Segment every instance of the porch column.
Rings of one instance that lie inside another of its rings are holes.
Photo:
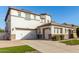
[[[76,30],[75,28],[73,31],[73,36],[76,40],[77,39],[77,35]]]
[[[54,26],[51,26],[51,36],[55,35],[54,34]]]

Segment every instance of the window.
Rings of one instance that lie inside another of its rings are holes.
[[[58,33],[59,32],[58,28],[54,28],[54,33]]]
[[[69,30],[65,29],[65,33],[67,33],[67,31]]]
[[[60,28],[60,33],[62,33],[62,28]]]
[[[18,16],[21,17],[21,13],[22,12],[18,11]]]
[[[21,17],[24,17],[25,19],[25,15],[26,16],[24,12],[21,12]]]
[[[57,32],[58,34],[59,30],[57,27]]]
[[[34,20],[36,20],[36,15],[34,15]]]
[[[11,15],[16,16],[18,16],[18,11],[16,10],[11,10]]]
[[[62,28],[56,28],[55,26],[54,31],[54,33],[62,33]]]
[[[36,19],[39,20],[40,20],[40,16],[36,15]]]
[[[56,33],[56,28],[54,28],[54,33]]]
[[[45,19],[46,18],[45,15],[41,15],[40,17],[41,19]]]
[[[65,28],[65,32],[66,34],[66,30]]]
[[[30,14],[28,13],[27,12],[25,18],[29,20],[30,18]]]

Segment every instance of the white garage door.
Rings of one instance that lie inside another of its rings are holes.
[[[36,31],[32,30],[16,30],[16,40],[27,39],[35,39],[36,37]]]

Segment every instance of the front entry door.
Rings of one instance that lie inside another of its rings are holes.
[[[45,34],[44,35],[45,39],[49,39],[50,31],[50,29],[45,29],[44,32]]]
[[[73,38],[73,31],[71,30],[69,30],[69,39]]]

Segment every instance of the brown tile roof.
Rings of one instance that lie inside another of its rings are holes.
[[[79,27],[79,26],[72,24],[65,23],[61,24],[64,25],[74,27]]]
[[[48,26],[54,25],[52,26],[58,26],[62,27],[73,28],[73,26],[70,26],[57,23],[48,23],[44,24],[40,26],[37,27],[41,27]]]

